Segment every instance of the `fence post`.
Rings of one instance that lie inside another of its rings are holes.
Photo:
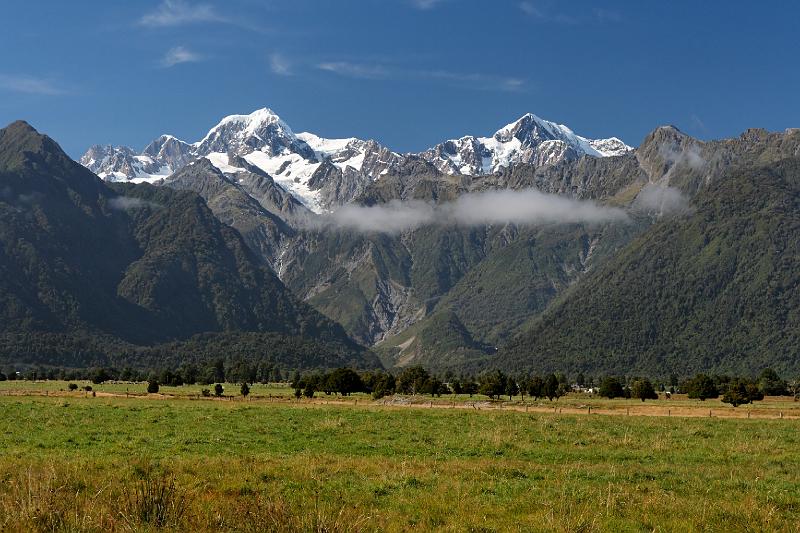
[[[592,405],[588,406],[588,413],[590,416],[591,412],[591,406]]]

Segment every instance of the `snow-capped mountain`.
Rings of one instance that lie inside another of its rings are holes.
[[[112,181],[154,182],[165,178],[197,158],[206,157],[225,174],[234,174],[245,171],[232,160],[239,157],[267,173],[282,187],[315,212],[331,209],[350,200],[370,181],[403,158],[372,140],[349,139],[325,139],[309,133],[295,134],[280,117],[265,107],[247,115],[232,115],[224,118],[199,141],[190,144],[168,135],[163,135],[148,145],[140,155],[128,147],[92,146],[82,158],[80,162],[102,178]]]
[[[527,163],[539,166],[556,163],[563,160],[576,159],[584,155],[599,157],[620,155],[632,149],[617,138],[591,140],[577,135],[568,127],[544,120],[532,114],[527,114],[516,121],[500,129],[491,137],[466,136],[459,139],[445,141],[419,155],[434,164],[440,171],[450,174],[475,175],[490,174],[516,163]]]
[[[144,153],[137,155],[131,148],[123,146],[99,145],[94,145],[80,158],[80,163],[88,168],[102,178],[111,181],[131,181],[136,182],[157,180],[166,177],[174,171],[173,167],[163,164],[152,157]]]
[[[190,144],[169,135],[163,135],[151,143],[138,155],[129,147],[92,146],[81,159],[81,163],[104,179],[114,181],[155,182],[163,179],[199,157],[206,157],[222,172],[233,175],[244,170],[232,161],[239,157],[270,175],[278,184],[315,212],[331,210],[352,200],[371,182],[378,179],[412,155],[425,159],[447,174],[474,175],[488,174],[515,163],[528,163],[539,166],[586,156],[603,157],[621,154],[632,149],[616,138],[593,140],[576,135],[569,128],[528,114],[498,131],[491,137],[466,137],[441,143],[419,154],[398,154],[374,141],[355,138],[328,139],[309,133],[294,133],[287,123],[271,110],[264,107],[248,115],[232,115],[224,118],[199,141]]]

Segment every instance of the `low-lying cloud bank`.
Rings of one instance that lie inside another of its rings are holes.
[[[622,209],[602,206],[592,201],[581,201],[528,189],[519,191],[503,190],[467,194],[450,203],[436,204],[420,201],[403,202],[396,200],[376,206],[365,206],[347,205],[317,221],[314,225],[366,232],[395,233],[427,225],[445,225],[472,226],[513,223],[519,225],[528,225],[554,223],[590,223],[625,222],[629,218]]]

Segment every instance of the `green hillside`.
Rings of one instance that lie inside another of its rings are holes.
[[[525,333],[502,350],[495,364],[510,370],[562,371],[618,374],[689,375],[699,371],[755,373],[768,366],[788,375],[800,372],[800,182],[800,159],[792,158],[764,167],[743,167],[715,180],[695,197],[692,214],[661,221],[631,243],[627,248],[564,294]]]

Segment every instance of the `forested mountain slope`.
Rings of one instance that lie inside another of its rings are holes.
[[[312,339],[319,345],[308,366],[337,366],[345,362],[374,365],[375,359],[349,340],[342,329],[290,293],[269,268],[265,267],[236,231],[219,221],[197,194],[143,185],[108,185],[62,152],[56,143],[21,121],[0,131],[0,351],[7,360],[76,366],[114,360],[120,352],[189,338],[200,333],[216,332],[264,334]],[[129,364],[143,363],[149,355],[143,348]],[[269,342],[260,352],[269,354]]]
[[[700,371],[755,372],[768,366],[793,375],[800,370],[800,158],[791,158],[764,166],[749,166],[733,169],[701,191],[693,201],[693,212],[657,223],[599,269],[582,279],[534,322],[530,330],[502,350],[495,364],[508,370],[551,370],[658,375],[678,374],[685,375]]]

